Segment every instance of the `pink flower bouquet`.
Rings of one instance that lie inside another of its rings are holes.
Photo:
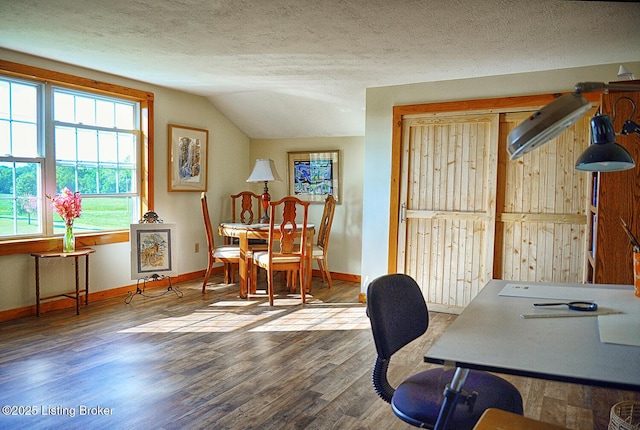
[[[66,186],[59,195],[52,197],[46,194],[46,197],[50,199],[52,207],[60,216],[64,220],[66,225],[69,226],[73,224],[73,220],[80,217],[82,211],[81,204],[81,197],[79,192],[72,193]]]

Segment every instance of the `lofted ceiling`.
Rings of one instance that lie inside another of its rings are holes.
[[[252,0],[0,0],[0,47],[208,97],[219,110],[251,138],[260,139],[365,135],[365,88],[635,61],[640,60],[640,3],[607,1],[525,0]]]

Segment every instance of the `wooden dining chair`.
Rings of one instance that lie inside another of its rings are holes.
[[[208,248],[208,265],[205,274],[202,287],[202,293],[205,293],[208,280],[212,272],[215,262],[223,262],[225,274],[224,279],[225,283],[230,283],[234,282],[235,266],[239,265],[240,253],[239,245],[224,245],[216,248],[214,241],[214,235],[211,223],[208,207],[206,194],[204,191],[201,195],[201,203]]]
[[[301,301],[306,302],[305,292],[307,287],[307,268],[306,264],[307,240],[307,226],[309,203],[293,197],[286,197],[275,202],[270,202],[270,215],[268,249],[264,251],[254,251],[251,279],[252,285],[256,284],[257,267],[265,269],[268,277],[267,284],[270,306],[274,305],[274,272],[279,271],[292,274],[294,286],[299,272]],[[297,221],[301,217],[303,222]]]
[[[232,204],[232,213],[231,222],[240,222],[244,224],[249,224],[258,223],[260,219],[262,207],[261,196],[251,191],[242,191],[231,196]],[[248,243],[257,249],[266,249],[267,240],[257,239],[250,239]],[[225,238],[225,244],[238,243],[237,239],[231,242],[228,240],[231,238]]]
[[[328,266],[328,253],[329,239],[333,220],[336,206],[336,201],[333,195],[328,195],[325,201],[324,210],[318,232],[317,242],[313,247],[312,260],[316,261],[324,283],[327,279],[329,288],[332,288],[332,281],[330,272]]]
[[[232,205],[232,222],[241,222],[244,224],[252,224],[259,221],[261,208],[261,196],[251,191],[242,191],[237,194],[231,195]]]
[[[251,191],[242,191],[230,196],[232,201],[232,222],[240,222],[244,224],[249,224],[258,223],[261,217],[262,205],[261,196]],[[248,240],[250,248],[249,251],[250,253],[257,250],[267,250],[267,240],[253,238]],[[225,244],[238,244],[239,240],[236,238],[225,237]],[[255,294],[255,283],[252,283],[249,291]],[[249,264],[252,265],[252,261],[251,254],[248,255]],[[250,266],[249,272],[251,273],[252,269]]]

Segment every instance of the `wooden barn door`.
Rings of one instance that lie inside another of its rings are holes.
[[[400,191],[400,215],[398,241],[397,270],[415,277],[432,311],[459,312],[492,277],[495,222],[498,130],[499,114],[482,115],[436,116],[405,116],[403,120],[402,165]]]
[[[501,279],[546,282],[563,282],[580,283],[586,281],[586,236],[589,174],[575,170],[575,162],[581,153],[589,145],[589,123],[594,111],[583,117],[574,125],[552,141],[514,161],[508,159],[506,151],[500,153],[499,186],[497,212],[496,257],[494,261],[494,276]],[[499,147],[506,148],[507,134],[532,112],[505,113],[501,117]]]
[[[509,160],[506,145],[507,134],[532,112],[515,112],[502,114],[436,115],[404,115],[402,122],[402,143],[396,271],[410,274],[421,286],[431,311],[460,312],[490,279],[500,279],[545,282],[584,282],[586,278],[586,233],[589,175],[575,170],[575,161],[588,144],[590,115],[586,115],[557,138],[514,161]]]

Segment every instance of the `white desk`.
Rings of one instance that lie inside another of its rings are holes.
[[[620,298],[628,296],[625,311],[640,312],[640,299],[636,297],[632,286],[613,285],[548,284],[494,280],[489,282],[424,355],[425,362],[450,365],[458,367],[553,380],[636,391],[640,391],[640,347],[601,342],[597,319],[613,316],[600,317],[548,318],[523,319],[520,315],[540,312],[533,307],[533,303],[545,301],[539,298],[499,296],[499,294],[507,284],[573,287],[589,288],[593,300],[603,309],[614,309]],[[640,327],[633,325],[628,331],[639,331]]]

